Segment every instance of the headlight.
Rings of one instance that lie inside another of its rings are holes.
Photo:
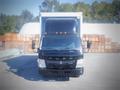
[[[43,59],[39,59],[37,60],[39,68],[46,68],[45,60]]]
[[[80,49],[80,53],[83,54],[83,49],[81,45]]]
[[[76,67],[76,68],[80,68],[83,67],[83,60],[77,60]]]

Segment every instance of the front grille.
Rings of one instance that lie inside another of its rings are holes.
[[[49,56],[44,59],[49,60],[77,60],[79,58],[77,57],[70,57],[66,56],[62,57],[54,56]]]
[[[46,60],[46,64],[47,68],[52,69],[74,69],[76,65],[76,60],[66,60],[68,61],[62,60]]]

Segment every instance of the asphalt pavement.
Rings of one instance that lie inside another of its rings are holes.
[[[13,58],[5,59],[1,59],[0,62],[0,90],[120,90],[120,53],[105,53],[101,54],[89,53],[90,54],[85,54],[83,62],[84,70],[84,74],[79,77],[75,78],[71,77],[43,77],[38,73],[37,60],[37,55],[25,55],[17,56]]]

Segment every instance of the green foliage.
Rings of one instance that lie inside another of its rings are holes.
[[[16,28],[15,29],[16,23],[15,18],[14,17],[16,16],[8,16],[1,14],[0,19],[1,17],[0,22],[0,34],[3,34],[7,32],[15,32]]]
[[[20,28],[24,25],[23,24],[34,20],[33,17],[33,16],[28,10],[24,10],[21,14],[22,15],[17,16],[11,15],[12,16],[1,14],[0,17],[0,35],[2,35],[8,32],[19,32]]]
[[[28,22],[32,21],[33,15],[32,13],[27,10],[23,10],[21,14],[21,19],[25,20],[24,21],[24,22]]]
[[[64,3],[66,4],[61,4],[59,10],[61,12],[72,12],[73,10],[73,5],[69,3]]]
[[[81,2],[79,1],[73,4],[71,3],[61,3],[61,4],[57,1],[59,0],[44,0],[41,6],[42,6],[41,11],[45,12],[44,11],[50,12],[54,10],[53,9],[55,10],[53,11],[64,12],[83,12],[83,17],[85,22],[95,22],[93,21],[98,22],[113,22],[120,23],[120,0],[112,0],[112,2],[110,3],[105,1],[97,2],[96,0],[91,4],[87,4],[83,2]],[[54,5],[54,8],[53,7]]]
[[[78,2],[74,4],[74,11],[77,12],[83,12],[83,17],[86,18],[90,18],[91,17],[90,14],[90,5],[88,4],[86,4],[82,2]]]
[[[91,16],[93,16],[94,19],[108,19],[112,18],[112,11],[113,9],[111,4],[105,2],[97,3],[99,2],[94,2],[91,7],[92,7],[92,11]]]
[[[43,12],[47,12],[58,11],[59,7],[59,2],[56,0],[44,0],[42,3],[41,8],[42,13]]]
[[[114,21],[118,23],[120,23],[120,0],[113,0],[112,5],[113,9],[113,13]]]

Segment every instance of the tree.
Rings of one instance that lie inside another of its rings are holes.
[[[111,22],[113,17],[113,8],[111,4],[112,3],[104,2],[106,1],[98,2],[96,1],[92,3],[91,8],[91,12],[90,10],[91,18],[92,16],[93,20],[97,20],[98,23],[98,21],[107,22]]]
[[[0,19],[1,17],[0,22],[0,34],[5,34],[7,32],[15,32],[16,30],[15,26],[16,26],[15,16],[7,16],[3,14],[1,14]]]
[[[72,12],[73,10],[73,5],[69,3],[64,3],[66,4],[61,4],[59,8],[59,11],[64,12]]]
[[[113,9],[113,13],[114,21],[118,23],[120,23],[120,0],[113,0],[112,5]]]
[[[56,0],[44,0],[41,5],[40,7],[42,12],[47,12],[58,11],[59,7],[59,2]]]
[[[21,14],[21,18],[25,21],[23,22],[28,22],[32,21],[33,17],[33,15],[30,11],[26,10],[23,10]]]
[[[20,16],[16,16],[16,24],[15,28],[16,26],[16,31],[19,32],[19,31],[24,24],[30,22],[32,22],[34,19],[33,15],[30,11],[26,10],[23,10]]]
[[[90,18],[90,5],[88,4],[86,4],[82,2],[78,2],[74,4],[74,11],[79,12],[83,12],[84,18]]]
[[[24,10],[21,14],[22,15],[17,16],[13,15],[9,15],[1,14],[0,17],[0,35],[2,35],[9,32],[19,32],[19,31],[23,25],[25,23],[30,22],[36,19],[33,18],[33,16],[28,10]]]

